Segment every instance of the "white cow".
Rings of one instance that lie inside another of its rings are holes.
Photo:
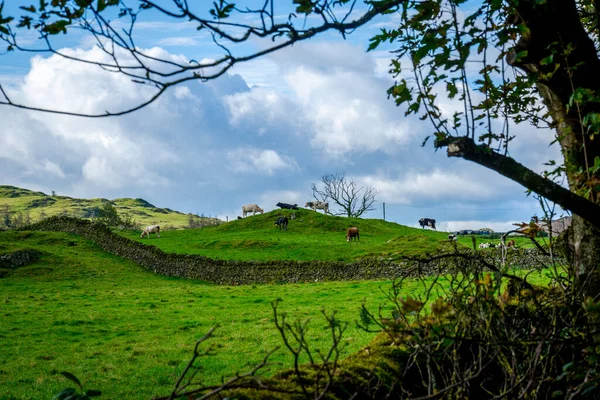
[[[253,216],[254,214],[255,216],[256,212],[260,212],[262,215],[263,213],[265,211],[256,204],[246,204],[248,205],[244,205],[242,208],[243,217],[246,217],[248,212],[253,212]]]
[[[317,201],[313,201],[311,202],[307,202],[304,207],[310,207],[314,212],[318,209],[322,209],[325,213],[329,213],[329,206],[328,202]]]
[[[158,225],[153,225],[146,227],[141,234],[141,238],[144,238],[146,235],[148,238],[151,233],[156,233],[158,238],[160,238],[160,226]]]

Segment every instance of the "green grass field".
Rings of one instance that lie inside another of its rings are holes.
[[[188,254],[198,254],[217,259],[250,260],[330,260],[351,261],[365,257],[382,257],[388,259],[397,259],[407,257],[415,257],[451,251],[453,247],[448,240],[448,233],[409,227],[376,219],[362,219],[331,216],[309,210],[296,210],[297,218],[289,221],[288,231],[281,231],[273,224],[280,214],[289,217],[293,212],[289,210],[275,210],[267,213],[229,222],[218,226],[165,232],[158,239],[154,234],[149,238],[140,239],[140,231],[127,231],[117,232],[125,237],[158,247],[166,252]],[[358,226],[360,231],[360,241],[346,242],[346,229],[351,226]],[[471,237],[459,237],[458,246],[472,247]],[[531,246],[526,238],[515,238],[520,246]],[[476,243],[487,242],[499,243],[498,239],[493,240],[478,238]]]
[[[214,341],[216,355],[202,360],[206,380],[213,383],[225,376],[247,369],[262,359],[264,352],[282,344],[273,324],[271,301],[281,299],[281,309],[295,319],[311,319],[311,342],[323,349],[328,346],[328,334],[320,310],[337,311],[339,320],[350,323],[344,341],[346,355],[356,351],[369,342],[373,336],[356,328],[355,323],[363,299],[374,311],[384,298],[380,288],[386,290],[390,284],[385,282],[346,282],[291,285],[222,287],[195,281],[167,278],[149,273],[133,263],[103,252],[90,242],[69,234],[57,233],[0,231],[0,253],[26,248],[36,248],[45,254],[38,263],[15,270],[10,276],[0,279],[0,348],[0,399],[46,399],[71,384],[57,373],[67,370],[79,377],[87,387],[102,390],[107,398],[146,399],[169,392],[176,376],[190,356],[194,341],[214,326],[219,325]],[[289,367],[290,357],[280,350],[272,360]],[[422,291],[415,283],[415,292]]]
[[[89,388],[101,390],[105,399],[146,399],[169,393],[177,376],[190,357],[195,341],[216,325],[220,326],[212,341],[215,354],[201,360],[203,380],[214,384],[222,378],[246,371],[261,361],[265,352],[283,344],[273,323],[272,300],[281,299],[280,310],[293,319],[310,319],[309,339],[317,348],[328,349],[330,336],[320,311],[337,312],[336,319],[349,324],[343,340],[343,355],[347,356],[368,344],[373,337],[355,326],[363,300],[373,312],[383,303],[391,283],[384,281],[338,282],[279,285],[218,286],[203,282],[163,277],[149,272],[132,262],[105,252],[91,242],[71,234],[50,232],[0,231],[0,254],[28,248],[42,251],[42,258],[34,264],[10,271],[0,269],[0,294],[0,399],[48,399],[72,383],[59,374],[62,370],[73,373]],[[139,231],[121,231],[121,235],[156,246],[167,252],[205,255],[213,258],[247,260],[353,260],[365,257],[400,258],[432,254],[452,249],[446,233],[411,228],[379,220],[355,219],[327,216],[308,210],[296,211],[298,218],[291,220],[287,231],[279,231],[273,224],[278,215],[291,215],[289,210],[278,210],[213,227],[163,232],[161,238],[139,239]],[[273,365],[263,372],[267,374],[291,366],[291,356],[280,349],[272,358]],[[347,226],[359,226],[361,241],[348,243],[344,238]],[[418,296],[425,291],[422,283],[412,281],[401,295]],[[459,238],[459,246],[472,246],[471,237]],[[542,275],[531,276],[533,283],[546,281]],[[12,199],[25,198],[17,191]],[[525,239],[519,239],[519,245],[526,245]]]

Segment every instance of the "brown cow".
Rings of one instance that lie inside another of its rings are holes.
[[[356,227],[352,227],[347,229],[347,241],[349,242],[353,239],[359,240],[359,229]]]

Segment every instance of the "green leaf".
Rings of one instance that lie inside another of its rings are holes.
[[[68,20],[60,20],[55,22],[44,27],[43,30],[44,31],[50,34],[57,34],[61,32],[66,33],[67,31],[66,27],[70,24]]]
[[[98,12],[100,12],[104,10],[107,6],[107,4],[105,0],[98,0],[97,4],[97,8]]]
[[[541,60],[540,63],[542,65],[550,65],[553,61],[553,54],[552,54],[547,57]]]
[[[456,86],[453,82],[447,82],[446,88],[448,95],[449,98],[451,99],[455,97],[458,92],[458,90]]]

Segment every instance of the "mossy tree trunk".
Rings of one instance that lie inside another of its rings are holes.
[[[543,2],[530,0],[513,2],[516,13],[516,23],[526,27],[509,61],[535,79],[538,90],[552,117],[564,159],[564,165],[570,191],[589,200],[597,205],[600,204],[600,194],[597,189],[600,183],[599,171],[593,168],[596,158],[600,156],[600,137],[596,137],[599,132],[600,125],[591,122],[596,114],[600,115],[600,62],[594,43],[584,28],[575,0],[550,0]],[[597,267],[600,262],[600,225],[579,207],[569,208],[574,214],[571,228],[567,235],[568,255],[580,283],[597,274]],[[586,285],[585,294],[595,296],[600,294],[600,280],[593,279]],[[525,55],[517,59],[519,53]],[[596,209],[592,214],[600,214]]]

